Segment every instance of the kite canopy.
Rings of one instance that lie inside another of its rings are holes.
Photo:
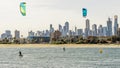
[[[82,12],[83,17],[86,17],[87,15],[87,10],[88,9],[84,8],[83,7]]]
[[[26,16],[26,2],[21,2],[20,5],[20,11],[23,16]]]

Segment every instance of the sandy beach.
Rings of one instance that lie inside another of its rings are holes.
[[[16,47],[20,48],[18,47],[23,48],[32,48],[30,47],[35,48],[48,47],[66,47],[79,48],[120,48],[120,45],[118,44],[57,44],[59,45],[55,44],[0,44],[0,48],[16,48]]]

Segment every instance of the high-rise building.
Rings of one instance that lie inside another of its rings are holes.
[[[77,35],[81,35],[82,37],[83,33],[83,29],[77,29]]]
[[[66,26],[63,26],[63,29],[62,36],[66,36],[67,34],[66,30]]]
[[[110,18],[108,18],[107,24],[107,28],[108,32],[107,30],[107,36],[112,36],[112,22]]]
[[[66,30],[66,32],[69,32],[69,22],[65,22]]]
[[[69,36],[70,36],[74,35],[72,34],[72,30],[69,30]]]
[[[6,30],[4,34],[3,32],[1,35],[1,39],[5,39],[5,38],[9,40],[12,39],[11,31],[10,30]]]
[[[86,21],[85,33],[85,37],[88,37],[89,36],[90,28],[90,22],[88,18]]]
[[[103,28],[101,24],[98,28],[98,36],[103,36]]]
[[[16,30],[15,31],[15,37],[16,39],[20,39],[20,31]]]
[[[65,23],[64,27],[63,25],[62,36],[64,36],[68,35],[69,31],[69,22],[65,22]]]
[[[117,31],[117,36],[120,37],[120,28],[118,28]]]
[[[89,31],[89,36],[92,36],[92,30]]]
[[[59,24],[59,30],[62,34],[62,25]]]
[[[114,17],[114,35],[117,35],[118,23],[118,16],[116,14]]]
[[[54,27],[53,29],[52,24],[50,24],[50,33],[54,32]]]
[[[7,30],[5,31],[6,35],[9,35],[7,36],[11,35],[11,31],[10,30]]]
[[[90,30],[90,20],[88,19],[86,19],[86,28]]]
[[[97,26],[98,25],[94,24],[92,26],[92,34],[93,36],[97,36]]]
[[[103,27],[103,36],[107,36],[107,31],[108,33],[107,27]]]
[[[48,30],[46,30],[45,37],[49,37],[50,35]]]
[[[75,35],[77,35],[77,27],[75,25]]]
[[[6,33],[2,33],[4,34],[1,34],[1,39],[3,39],[7,38],[7,37]]]
[[[12,38],[12,35],[10,30],[6,30],[5,32],[7,36],[8,39]]]

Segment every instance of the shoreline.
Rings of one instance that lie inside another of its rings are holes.
[[[120,44],[0,44],[0,48],[40,48],[53,47],[60,47],[73,48],[120,48]]]

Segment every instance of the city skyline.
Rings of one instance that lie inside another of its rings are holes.
[[[0,11],[0,29],[0,33],[1,35],[4,31],[10,29],[13,33],[15,29],[20,30],[22,35],[26,36],[27,32],[31,30],[35,31],[40,30],[49,29],[49,24],[53,24],[53,26],[56,30],[59,24],[63,25],[64,23],[64,22],[68,21],[70,24],[70,29],[74,30],[75,25],[78,28],[85,28],[85,21],[86,19],[90,19],[90,23],[93,24],[101,25],[105,25],[106,27],[106,22],[108,17],[112,18],[113,20],[114,15],[118,15],[118,19],[120,18],[119,16],[120,12],[119,14],[120,9],[119,4],[120,1],[118,0],[114,1],[114,0],[107,1],[109,0],[102,0],[98,1],[94,0],[89,0],[91,1],[86,0],[82,1],[83,0],[30,0],[32,1],[22,0],[23,1],[15,0],[12,1],[8,0],[2,0],[0,4],[0,9],[1,7],[2,11]],[[25,17],[23,17],[20,13],[19,8],[20,2],[24,2],[22,1],[26,2],[27,13]],[[88,12],[88,16],[85,18],[82,17],[82,8],[87,8]],[[82,27],[81,25],[82,23]],[[91,26],[93,25],[89,25]]]
[[[51,35],[51,33],[56,32],[54,31],[59,30],[61,32],[61,36],[63,36],[63,37],[68,35],[69,37],[69,35],[72,36],[80,36],[80,35],[87,38],[89,36],[111,36],[116,35],[117,37],[117,30],[119,29],[118,25],[119,27],[118,16],[116,15],[114,15],[114,19],[112,22],[111,18],[107,18],[109,19],[106,21],[107,26],[103,25],[91,24],[90,19],[87,19],[85,20],[86,24],[85,22],[86,27],[82,29],[75,26],[74,29],[75,30],[71,30],[69,26],[70,26],[70,24],[67,20],[64,24],[65,25],[58,24],[58,29],[56,29],[52,26],[54,25],[52,24],[49,25],[49,29],[43,30],[38,30],[34,32],[33,30],[29,31],[26,33],[27,37],[39,36],[44,37],[50,37]],[[15,30],[13,35],[10,30],[5,30],[5,33],[2,33],[1,36],[2,39],[7,38],[15,38],[13,37],[17,38],[24,37],[23,33],[22,35],[21,32],[19,30]],[[93,26],[90,26],[91,25]]]

